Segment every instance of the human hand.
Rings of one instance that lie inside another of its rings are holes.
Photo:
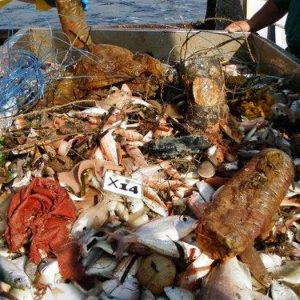
[[[230,33],[237,32],[247,32],[251,31],[251,27],[248,21],[242,20],[244,21],[237,21],[232,23],[225,28],[225,32],[226,31]]]

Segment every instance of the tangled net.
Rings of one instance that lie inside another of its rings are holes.
[[[39,100],[43,93],[45,84],[45,77],[43,73],[43,64],[36,55],[30,52],[22,49],[9,49],[1,58],[0,64],[1,64],[3,68],[0,79],[0,120],[4,118],[4,122],[0,122],[0,127],[3,127],[6,119],[28,110]]]

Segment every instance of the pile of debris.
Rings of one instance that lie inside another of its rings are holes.
[[[64,70],[60,79],[51,83],[40,97],[40,102],[28,112],[11,118],[11,124],[1,131],[0,181],[1,185],[0,208],[1,251],[0,262],[0,276],[2,295],[10,299],[131,299],[299,299],[300,218],[300,162],[299,91],[290,89],[283,78],[258,74],[247,65],[223,63],[215,57],[207,57],[196,54],[170,66],[146,54],[133,55],[129,50],[111,45],[94,45],[90,39],[78,34],[81,43],[88,48],[91,55],[86,55]],[[54,65],[45,64],[41,68],[49,74]]]

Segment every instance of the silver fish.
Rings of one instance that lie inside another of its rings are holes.
[[[171,257],[184,259],[186,260],[193,261],[201,255],[201,250],[196,246],[181,241],[163,240],[147,239],[140,237],[139,236],[138,241],[138,242],[163,255]]]
[[[100,258],[104,251],[98,248],[92,248],[88,254],[86,255],[88,256],[83,257],[82,261],[82,265],[85,267],[88,267],[94,263]]]
[[[299,300],[299,298],[295,292],[292,289],[285,285],[285,284],[274,281],[272,284],[271,289],[271,295],[273,300]]]
[[[225,261],[221,263],[211,271],[206,279],[203,287],[201,290],[202,300],[215,299],[222,300],[229,299],[236,300],[240,299],[247,300],[252,300],[252,284],[250,272],[248,268],[244,265],[239,262],[236,257],[234,257]]]
[[[44,263],[44,262],[40,264],[38,268],[40,275],[40,277],[39,282],[45,285],[53,286],[60,283],[63,283],[64,281],[59,271],[58,261],[55,259],[49,259],[48,261]]]
[[[272,276],[278,280],[278,281],[297,286],[300,285],[300,262],[298,261],[286,261],[280,266],[276,267],[271,270],[272,274]]]
[[[132,277],[131,275],[126,277],[125,281],[123,283],[119,283],[116,279],[109,280],[113,283],[108,288],[108,284],[104,285],[103,286],[103,291],[100,296],[100,299],[110,299],[127,300],[129,299],[134,300],[138,300],[139,298],[140,293],[138,280],[133,276]]]
[[[155,297],[150,290],[144,289],[142,289],[141,295],[141,299],[146,300],[153,300],[157,299]]]
[[[9,295],[14,297],[15,298],[19,300],[30,300],[34,299],[34,293],[33,289],[28,289],[24,290],[13,288],[9,291]]]
[[[30,280],[24,271],[19,268],[12,262],[6,258],[2,256],[0,256],[0,281],[4,282],[14,287],[19,289],[23,289],[30,288],[31,286]]]
[[[138,228],[134,233],[136,236],[147,239],[172,240],[176,241],[179,240],[187,235],[195,229],[197,225],[197,220],[194,219],[188,216],[182,216],[177,215],[156,219],[145,224]]]
[[[195,298],[195,296],[189,291],[185,289],[173,286],[174,287],[168,286],[170,287],[165,287],[164,290],[166,294],[170,300],[194,300]]]
[[[86,274],[89,275],[96,275],[108,278],[111,278],[113,274],[113,270],[116,268],[117,264],[117,262],[114,257],[104,254],[93,264],[86,270]]]

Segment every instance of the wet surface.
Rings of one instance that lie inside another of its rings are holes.
[[[114,24],[131,23],[135,24],[150,23],[179,23],[195,21],[204,18],[206,9],[206,0],[190,0],[186,1],[174,0],[142,0],[144,1],[128,0],[124,1],[118,0],[105,1],[95,0],[90,0],[90,7],[87,13],[87,20],[89,25],[104,24]],[[1,10],[0,23],[0,28],[13,28],[27,26],[33,27],[36,26],[44,26],[59,27],[59,22],[56,10],[52,9],[46,12],[36,11],[35,6],[17,1],[14,1]]]

